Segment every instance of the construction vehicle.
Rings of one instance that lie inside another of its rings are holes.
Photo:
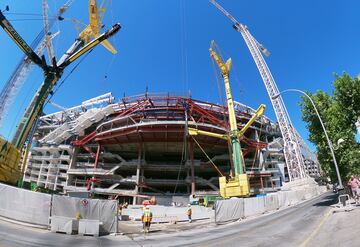
[[[19,123],[11,143],[6,140],[0,138],[0,181],[5,182],[10,184],[14,184],[21,179],[24,168],[25,167],[19,168],[19,161],[24,144],[28,141],[29,135],[38,116],[46,100],[52,89],[61,77],[65,68],[76,60],[81,56],[91,50],[97,45],[117,33],[121,28],[120,24],[113,25],[111,29],[102,34],[86,44],[84,40],[78,39],[67,51],[57,63],[55,56],[52,60],[52,65],[47,64],[44,55],[40,58],[24,40],[8,21],[0,10],[0,25],[10,37],[29,58],[34,63],[40,67],[44,71],[45,80],[40,86]],[[25,148],[28,149],[29,145]]]
[[[253,37],[249,31],[247,26],[239,22],[214,0],[210,0],[211,3],[232,21],[234,29],[241,34],[254,60],[259,71],[274,109],[284,141],[284,154],[288,170],[290,181],[301,179],[306,177],[304,161],[301,151],[299,141],[292,125],[284,103],[278,89],[274,79],[261,53],[263,53],[266,57],[270,55],[269,51]]]
[[[263,115],[265,109],[265,105],[260,105],[255,114],[241,130],[238,129],[234,106],[234,104],[230,86],[229,75],[232,63],[231,57],[224,63],[222,57],[216,53],[215,41],[212,41],[209,51],[211,56],[218,66],[224,81],[229,119],[230,131],[225,134],[221,134],[189,128],[188,131],[191,136],[201,135],[205,135],[226,140],[231,143],[231,148],[232,160],[234,171],[234,176],[227,177],[223,176],[219,177],[220,195],[225,198],[234,197],[245,197],[250,195],[250,189],[249,178],[244,170],[245,166],[243,155],[241,150],[240,139],[255,120],[259,117]]]

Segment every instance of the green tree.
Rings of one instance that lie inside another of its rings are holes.
[[[351,77],[345,73],[341,76],[335,75],[334,88],[332,95],[322,91],[318,91],[314,94],[308,93],[313,100],[322,118],[329,137],[334,146],[335,154],[338,164],[340,173],[344,182],[348,179],[350,175],[356,174],[360,174],[360,147],[355,138],[356,132],[356,128],[355,124],[360,116],[360,79]],[[323,170],[333,181],[337,181],[335,168],[325,136],[320,123],[312,106],[310,101],[306,97],[302,97],[300,104],[302,111],[302,118],[307,123],[307,127],[310,133],[309,140],[316,145],[319,161]],[[340,138],[345,141],[338,145],[337,143]]]

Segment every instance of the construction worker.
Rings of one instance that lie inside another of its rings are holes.
[[[143,224],[143,229],[145,233],[148,233],[149,231],[152,219],[152,212],[150,211],[150,207],[148,206],[147,205],[143,211],[143,214],[141,219]]]
[[[192,213],[191,204],[188,204],[187,213],[189,223],[193,222],[192,221]]]

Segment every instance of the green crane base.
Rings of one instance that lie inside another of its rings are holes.
[[[241,175],[236,175],[236,176],[227,180],[225,176],[221,177],[219,177],[220,195],[224,198],[239,197],[248,197],[250,194],[250,187],[249,180],[247,174],[239,174]]]

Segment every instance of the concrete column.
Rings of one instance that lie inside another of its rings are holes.
[[[196,189],[195,184],[195,179],[194,162],[194,143],[192,142],[191,141],[189,146],[190,150],[190,153],[189,151],[190,156],[191,166],[191,194],[194,194]]]
[[[142,169],[140,169],[140,175],[143,179],[144,175],[144,170]],[[141,186],[139,190],[141,194],[143,191],[143,187],[142,188]]]
[[[142,155],[143,145],[141,144],[139,144],[138,153],[138,160],[136,174],[136,184],[135,191],[136,195],[138,194],[139,190],[139,186],[138,186],[140,182],[140,177],[141,163]],[[136,205],[137,203],[137,197],[133,197],[133,205]]]
[[[68,169],[72,169],[76,168],[77,155],[79,150],[79,148],[77,148],[73,147],[72,150],[71,154],[69,153],[71,157],[70,159],[70,163],[69,164]],[[73,182],[75,176],[73,175],[68,175],[66,181],[66,186],[70,186],[72,184],[72,180]]]

